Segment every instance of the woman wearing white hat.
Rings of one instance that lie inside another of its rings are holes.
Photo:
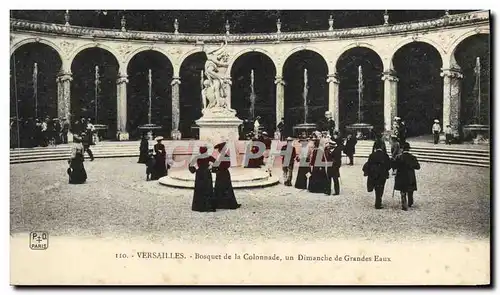
[[[434,139],[434,144],[438,144],[439,142],[439,136],[441,131],[441,127],[439,123],[439,120],[435,119],[432,127],[432,131]]]

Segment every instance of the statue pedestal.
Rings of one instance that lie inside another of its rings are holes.
[[[209,110],[205,110],[203,116],[195,122],[199,127],[199,140],[208,142],[215,144],[225,141],[235,141],[239,140],[239,127],[243,121],[236,117],[236,111],[227,109],[216,110],[211,109]]]

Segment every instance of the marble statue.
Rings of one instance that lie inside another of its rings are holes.
[[[209,110],[212,112],[231,111],[228,105],[228,92],[227,88],[231,86],[229,84],[226,80],[226,73],[228,66],[229,55],[226,51],[227,44],[227,40],[219,46],[219,47],[213,50],[204,50],[207,56],[207,61],[205,62],[204,73],[206,77],[203,83],[202,95],[204,108],[204,111]]]

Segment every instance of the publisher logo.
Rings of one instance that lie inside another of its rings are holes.
[[[40,231],[30,232],[30,249],[35,250],[46,250],[48,247],[48,234],[49,233]]]

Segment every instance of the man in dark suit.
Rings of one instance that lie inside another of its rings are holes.
[[[389,177],[389,171],[391,167],[391,163],[389,157],[386,152],[382,150],[381,146],[377,146],[374,152],[369,156],[368,161],[364,164],[363,169],[364,176],[367,176],[367,191],[371,192],[375,189],[375,209],[382,209],[382,198],[385,186],[386,181]]]
[[[408,207],[410,207],[414,204],[413,195],[414,191],[417,191],[417,183],[415,174],[415,170],[419,170],[420,166],[418,161],[416,157],[410,153],[410,144],[406,142],[402,144],[402,154],[397,157],[393,163],[395,170],[396,168],[395,185],[394,189],[400,191],[401,195],[402,205],[402,210],[408,211]]]
[[[355,153],[355,147],[357,143],[357,141],[356,137],[352,136],[352,134],[348,134],[345,145],[344,149],[344,153],[348,156],[349,160],[349,164],[347,164],[353,166],[353,157]]]
[[[332,179],[334,186],[334,195],[340,195],[340,185],[339,181],[340,175],[340,170],[342,158],[342,147],[338,145],[335,141],[329,140],[326,145],[325,152],[325,156],[327,161],[332,165],[327,167],[327,174],[328,180],[326,188],[326,194],[331,194],[331,185]]]

